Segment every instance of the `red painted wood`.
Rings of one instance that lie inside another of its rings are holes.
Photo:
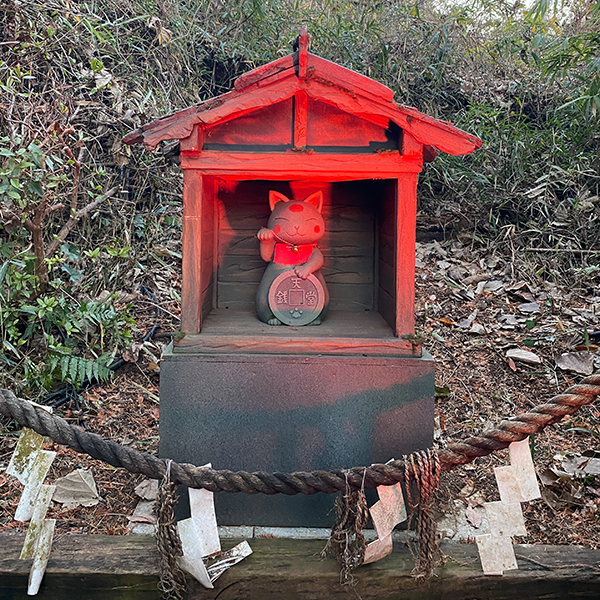
[[[482,145],[479,139],[445,122],[436,120],[410,107],[399,106],[393,102],[385,86],[308,53],[307,81],[300,81],[292,69],[284,69],[264,80],[240,90],[235,90],[203,103],[155,121],[125,136],[124,143],[144,143],[149,150],[153,150],[161,141],[171,139],[183,139],[189,137],[195,124],[213,125],[242,117],[255,110],[266,107],[291,97],[302,89],[314,100],[328,103],[344,111],[385,128],[389,119],[416,138],[420,143],[435,146],[440,150],[456,155],[469,153]]]
[[[309,43],[307,31],[305,27],[300,28],[298,55],[298,77],[300,81],[304,81],[306,79],[308,58],[307,56]]]
[[[380,103],[391,102],[394,98],[394,91],[382,84],[367,77],[313,54],[308,53],[308,68],[311,72],[310,77],[320,77],[342,88],[370,97]]]
[[[383,119],[383,126],[378,125],[349,113],[340,110],[336,107],[325,102],[318,101],[309,96],[307,107],[309,117],[307,138],[306,145],[310,146],[368,146],[370,142],[386,142],[385,130],[388,126],[389,119]]]
[[[395,322],[395,336],[410,335],[414,333],[414,300],[415,256],[416,228],[416,200],[417,174],[411,173],[403,173],[398,179],[395,240],[396,246],[395,258],[396,266]]]
[[[215,281],[218,252],[216,207],[217,183],[214,177],[204,177],[203,184],[203,190],[201,224],[202,239],[201,250],[201,277],[200,281],[201,297],[200,301],[202,316],[200,326],[215,305],[216,286]]]
[[[259,82],[263,83],[273,77],[294,67],[292,54],[286,56],[264,65],[262,65],[246,73],[234,81],[234,90],[241,91],[250,86]]]
[[[282,331],[282,336],[244,335],[242,331],[236,335],[217,335],[185,336],[177,346],[177,352],[210,352],[232,354],[240,352],[254,354],[302,354],[371,355],[383,355],[396,354],[416,356],[421,356],[421,346],[413,346],[411,342],[407,340],[394,338],[368,338],[328,337],[301,338],[285,335],[287,331]]]
[[[195,169],[204,174],[209,174],[242,180],[265,179],[281,180],[300,179],[338,181],[360,179],[384,179],[395,178],[402,172],[419,173],[422,169],[422,161],[417,157],[402,157],[398,153],[368,154],[340,154],[297,152],[291,151],[284,153],[264,153],[204,151],[200,155],[181,154],[181,168],[186,169]]]
[[[437,156],[439,152],[438,148],[432,145],[427,144],[423,146],[423,158],[424,162],[428,163],[433,161]]]
[[[203,244],[202,225],[203,179],[201,174],[197,171],[184,171],[184,178],[183,218],[182,269],[182,290],[181,329],[183,333],[198,333],[201,328],[202,294],[202,248]]]
[[[423,145],[418,141],[410,134],[405,131],[403,137],[402,150],[402,154],[404,158],[410,158],[415,159],[422,160],[423,154]]]
[[[280,102],[258,109],[232,120],[218,123],[205,129],[205,144],[268,145],[290,145],[292,141],[292,97]],[[265,127],[266,122],[269,126]]]
[[[339,88],[328,86],[321,82],[312,80],[306,89],[309,96],[327,102],[336,106],[341,110],[358,115],[370,120],[374,117],[386,117],[390,119],[403,129],[409,132],[422,144],[430,144],[445,152],[455,155],[467,154],[481,146],[481,140],[445,122],[438,121],[411,108],[403,107],[393,104],[377,104],[365,98],[350,93]]]
[[[308,98],[306,92],[300,91],[295,95],[294,112],[294,140],[293,144],[295,148],[303,148],[307,146],[307,135],[308,113]]]
[[[199,125],[194,125],[191,134],[186,138],[180,139],[180,151],[197,152],[201,150],[203,145],[204,131]]]
[[[148,124],[124,137],[123,142],[130,144],[143,142],[148,151],[153,151],[161,141],[186,138],[191,134],[195,124],[211,125],[237,118],[255,110],[289,98],[299,89],[298,81],[292,71],[289,75],[264,88],[254,88],[248,92],[232,91],[203,103],[178,112]]]
[[[193,126],[197,122],[196,115],[199,106],[195,105],[147,124],[123,137],[123,143],[128,144],[144,143],[146,149],[153,151],[161,141],[187,138],[192,132]]]

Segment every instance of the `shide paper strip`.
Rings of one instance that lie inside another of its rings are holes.
[[[491,534],[495,536],[503,536],[507,537],[516,536],[523,536],[527,535],[524,519],[520,503],[488,502],[483,505],[490,527]]]
[[[218,532],[213,493],[204,489],[196,489],[188,488],[191,517],[177,523],[178,531],[182,543],[183,557],[178,559],[179,566],[207,588],[213,589],[212,583],[228,568],[252,553],[251,549],[246,540],[225,553],[221,553],[221,546]],[[208,557],[209,563],[208,571],[205,561]],[[210,463],[204,467],[211,467]]]
[[[178,563],[181,569],[193,576],[196,580],[204,586],[210,589],[214,587],[211,582],[203,560],[201,545],[199,542],[200,537],[196,523],[190,518],[178,522],[177,525],[179,535],[182,544],[183,556],[178,559]]]
[[[476,541],[478,548],[482,567],[485,575],[502,575],[505,570],[510,570],[518,568],[511,539],[510,537],[498,536],[491,534],[485,534],[476,537]]]
[[[392,540],[392,532],[395,526],[407,518],[407,514],[400,482],[392,486],[378,486],[377,490],[379,497],[379,501],[374,504],[369,510],[376,530],[379,538],[368,544],[366,548],[363,564],[374,562],[388,555],[392,552],[393,545]]]
[[[484,507],[492,533],[476,537],[479,552],[484,573],[488,575],[501,574],[506,570],[518,568],[512,544],[512,536],[522,536],[527,534],[520,503],[529,501],[541,497],[529,445],[529,438],[522,441],[510,444],[509,451],[511,462],[510,466],[496,467],[494,470],[501,498],[500,502],[485,503]]]
[[[44,439],[43,436],[28,428],[23,428],[7,469],[6,473],[14,476],[24,485],[26,485],[36,457],[41,448]]]
[[[188,488],[191,517],[198,531],[198,548],[202,557],[209,556],[221,551],[221,546],[218,532],[216,516],[214,504],[214,493],[204,489],[196,489]]]
[[[34,558],[29,577],[27,595],[37,595],[44,575],[51,551],[53,537],[56,521],[56,519],[49,519],[43,521],[39,534],[35,550]]]
[[[521,492],[522,502],[529,501],[536,499],[541,498],[541,495],[535,471],[529,443],[529,438],[519,442],[514,442],[510,444],[509,449],[511,465],[515,470],[517,479]]]
[[[244,541],[229,550],[210,560],[207,569],[212,584],[230,567],[236,564],[252,553],[252,550],[247,541]]]
[[[517,476],[517,472],[512,464],[508,466],[495,467],[494,471],[500,495],[501,501],[505,503],[518,503],[524,501],[523,497]]]
[[[19,559],[29,559],[33,557],[44,525],[44,520],[55,489],[55,485],[42,485],[38,495],[31,520],[27,532],[24,544]]]
[[[38,494],[48,471],[56,455],[56,452],[39,450],[32,464],[30,473],[15,514],[15,520],[20,521],[29,521],[33,514]]]

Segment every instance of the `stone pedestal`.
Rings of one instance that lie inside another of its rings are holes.
[[[345,468],[386,461],[432,445],[434,412],[434,360],[425,352],[423,357],[303,356],[248,354],[177,354],[169,350],[164,353],[161,369],[160,456],[200,465],[211,462],[215,469],[281,471]],[[223,492],[214,495],[219,525],[252,525],[298,527],[330,527],[334,519],[332,494],[302,496],[230,494]]]

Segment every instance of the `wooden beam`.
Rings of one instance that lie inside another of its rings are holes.
[[[298,41],[298,76],[299,80],[304,81],[306,77],[307,69],[307,57],[309,42],[307,30],[304,26],[300,29],[300,33]]]
[[[186,335],[177,345],[175,352],[180,353],[208,353],[225,354],[248,353],[252,354],[321,355],[327,354],[350,356],[354,355],[407,356],[421,356],[422,352],[420,346],[413,347],[410,341],[396,338],[371,338],[325,337],[301,338],[290,336],[280,336],[274,339],[273,336],[247,335],[201,335]]]
[[[293,58],[291,54],[283,57],[272,62],[258,67],[240,76],[234,83],[235,90],[240,91],[252,85],[260,82],[264,83],[272,77],[281,73],[294,67]]]
[[[398,179],[398,185],[396,209],[396,231],[395,235],[396,253],[395,328],[395,336],[414,335],[415,287],[415,253],[416,231],[416,200],[417,174],[411,173],[404,173]]]
[[[204,141],[204,129],[196,124],[193,128],[191,134],[186,138],[180,139],[180,151],[185,152],[200,152],[202,149]]]
[[[305,91],[299,91],[294,97],[294,139],[293,143],[295,148],[305,148],[307,144],[308,108],[308,97]]]
[[[202,173],[233,178],[240,180],[267,179],[280,180],[299,179],[341,181],[364,179],[396,179],[399,173],[419,173],[422,168],[422,161],[417,157],[401,157],[399,153],[347,154],[310,153],[306,152],[263,153],[204,151],[199,155],[191,155],[181,154],[181,167],[185,170],[192,169]]]
[[[181,329],[183,333],[192,334],[200,332],[201,328],[202,300],[202,252],[203,238],[202,234],[203,182],[202,174],[197,171],[184,171],[183,212],[182,274]]]
[[[547,600],[597,597],[599,578],[596,568],[600,561],[600,551],[578,546],[514,545],[519,569],[506,571],[503,576],[485,576],[482,571],[475,544],[443,543],[442,550],[449,560],[436,569],[436,576],[424,584],[411,575],[415,559],[404,544],[395,542],[393,554],[376,563],[360,567],[354,573],[358,585],[352,589],[364,600],[397,600],[401,598],[459,600],[467,598],[485,598],[489,600],[507,600],[515,598],[543,598]],[[154,536],[118,535],[59,535],[55,541],[40,595],[53,600],[71,600],[76,597],[92,600],[160,600],[161,594],[158,588],[159,560]],[[284,598],[310,598],[314,600],[348,600],[348,588],[339,584],[339,567],[333,559],[323,560],[319,557],[326,540],[301,540],[269,538],[269,530],[264,530],[265,538],[259,539],[261,528],[257,528],[256,537],[247,539],[254,553],[228,570],[216,581],[214,590],[208,590],[188,577],[188,600],[244,598],[248,600],[280,600]],[[15,600],[25,600],[31,560],[18,560],[25,535],[3,532],[0,536],[0,597]],[[242,540],[225,538],[222,542],[223,549],[228,549]]]

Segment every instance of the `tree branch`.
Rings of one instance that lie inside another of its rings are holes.
[[[120,186],[116,186],[92,202],[83,207],[74,214],[69,219],[50,243],[48,246],[46,253],[46,258],[50,258],[56,252],[60,245],[66,238],[81,218],[85,216],[92,211],[103,202],[120,191]]]

